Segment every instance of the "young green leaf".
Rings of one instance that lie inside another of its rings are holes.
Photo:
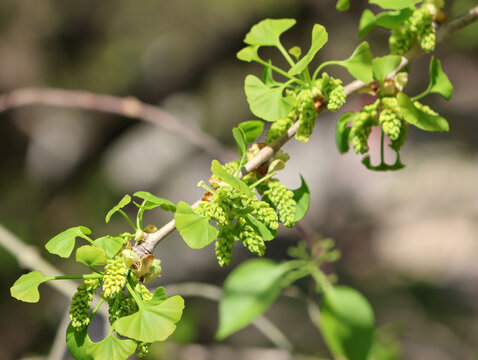
[[[281,84],[280,83],[275,81],[273,77],[272,63],[270,59],[267,62],[268,66],[264,66],[264,68],[261,74],[261,81],[268,87],[278,86]]]
[[[350,0],[338,0],[336,6],[336,8],[337,10],[342,12],[347,11],[350,7]]]
[[[107,223],[109,222],[112,215],[124,207],[131,202],[131,198],[129,195],[125,195],[119,202],[119,203],[112,208],[107,214],[105,218],[105,222]]]
[[[415,106],[415,105],[409,97],[403,93],[399,93],[397,96],[398,103],[402,114],[405,120],[409,123],[423,130],[428,131],[449,131],[449,125],[446,119],[438,115],[433,115],[422,110]]]
[[[47,242],[45,247],[50,253],[55,254],[59,256],[64,258],[68,258],[71,254],[74,248],[76,238],[79,237],[85,239],[89,239],[86,235],[91,234],[91,230],[86,227],[82,226],[77,226],[66,230],[57,235]]]
[[[167,298],[166,291],[165,293],[164,287],[158,287],[155,291],[152,299],[148,301],[148,306],[155,306],[160,304],[166,300]]]
[[[274,239],[276,236],[276,231],[274,230],[269,229],[265,224],[259,221],[249,214],[246,215],[246,220],[251,227],[253,227],[256,232],[264,241],[268,241]]]
[[[359,38],[364,36],[370,32],[374,27],[380,26],[389,29],[393,29],[398,27],[403,24],[405,20],[411,16],[413,12],[413,8],[408,7],[400,10],[383,12],[376,15],[373,14],[370,10],[366,9],[362,14],[360,21],[358,34],[357,35]]]
[[[99,238],[95,240],[94,241],[95,245],[101,248],[105,251],[106,257],[109,259],[113,258],[122,248],[124,244],[124,239],[120,236],[113,236],[107,235],[107,236]]]
[[[325,293],[320,309],[321,318],[320,323],[321,332],[328,347],[334,356],[338,358],[345,358],[349,360],[366,360],[372,344],[374,332],[374,316],[372,308],[365,297],[355,289],[345,286],[336,286]]]
[[[235,129],[235,126],[232,130],[233,136],[238,146],[238,148],[239,156],[243,156],[248,153],[247,152],[247,148],[248,146],[246,136],[244,132],[240,127]]]
[[[307,183],[301,175],[301,185],[298,189],[292,190],[294,194],[293,198],[296,202],[296,207],[295,222],[300,221],[306,214],[309,207],[310,199],[310,192]]]
[[[422,0],[369,0],[369,3],[378,5],[384,9],[397,10],[413,6],[413,5]]]
[[[337,146],[341,154],[348,152],[350,147],[350,137],[349,139],[351,128],[346,126],[352,118],[353,118],[355,114],[350,112],[344,114],[338,119],[336,127],[336,140]]]
[[[321,25],[315,24],[312,31],[312,38],[311,45],[309,50],[299,62],[298,62],[288,71],[289,75],[296,75],[301,73],[307,68],[308,64],[312,61],[316,54],[324,45],[328,39],[328,35],[325,28]]]
[[[352,76],[361,81],[367,83],[372,79],[372,60],[373,56],[368,43],[363,41],[355,50],[351,56],[347,59],[342,61],[332,62],[338,65],[345,67]]]
[[[401,56],[395,55],[388,55],[386,56],[374,58],[372,62],[373,74],[374,79],[378,81],[383,82],[389,74],[393,71],[398,68],[401,62]]]
[[[280,38],[281,34],[291,28],[297,21],[293,19],[266,19],[253,26],[249,32],[246,36],[244,40],[245,43],[250,45],[269,46],[280,46]]]
[[[238,59],[244,61],[248,62],[255,61],[257,62],[261,60],[258,54],[258,48],[261,46],[256,45],[254,46],[249,46],[245,47],[239,51],[236,55]]]
[[[451,98],[453,91],[453,87],[447,75],[443,72],[440,60],[439,60],[432,56],[430,64],[429,74],[430,72],[430,83],[426,93],[437,93],[441,95],[448,100]]]
[[[180,320],[184,306],[184,300],[179,296],[174,296],[157,305],[151,306],[147,306],[148,302],[144,302],[137,312],[131,315],[120,318],[114,322],[113,326],[115,330],[122,335],[138,341],[148,342],[163,341],[169,337],[174,331],[176,327],[176,323]]]
[[[174,203],[169,200],[158,197],[146,191],[139,191],[132,194],[135,196],[147,201],[147,203],[143,206],[148,210],[150,210],[156,207],[160,206],[163,210],[168,211],[172,211],[172,212],[176,211],[176,207]]]
[[[184,240],[192,249],[200,249],[208,245],[217,238],[217,229],[209,224],[210,218],[205,216],[200,215],[195,212],[190,205],[182,201],[180,201],[177,206],[174,218],[175,218],[175,224],[177,229]]]
[[[269,259],[252,259],[241,264],[230,273],[225,281],[223,296],[219,304],[219,327],[216,333],[216,339],[221,340],[251,323],[255,318],[263,313],[271,306],[278,296],[282,288],[281,281],[284,275],[289,269]]]
[[[52,279],[43,275],[42,275],[40,271],[34,271],[29,273],[22,275],[14,284],[10,289],[11,296],[21,301],[25,302],[34,303],[38,302],[40,295],[39,296],[38,286],[42,283]]]
[[[125,360],[135,352],[137,345],[135,341],[127,339],[121,340],[117,338],[111,332],[110,335],[101,341],[96,343],[93,342],[89,344],[86,349],[87,354],[91,355],[95,360]]]
[[[248,103],[253,114],[267,121],[273,122],[286,117],[291,110],[295,102],[293,98],[289,96],[283,96],[283,86],[268,88],[260,79],[253,75],[248,75],[245,80],[245,91]]]
[[[252,120],[248,121],[244,121],[239,124],[237,126],[243,130],[247,140],[247,142],[251,143],[255,141],[257,138],[262,132],[264,127],[264,123],[262,121],[256,120]]]
[[[238,191],[249,196],[253,194],[252,193],[248,186],[241,180],[227,172],[224,168],[217,160],[213,160],[211,167],[211,172],[217,177],[231,186]]]
[[[73,358],[79,360],[94,360],[92,356],[87,353],[87,349],[92,343],[88,335],[88,327],[85,327],[83,330],[79,331],[72,327],[71,322],[67,328],[66,335],[66,344],[69,351]]]
[[[105,250],[100,247],[97,247],[89,245],[85,245],[77,249],[76,254],[76,261],[84,264],[88,266],[93,266],[102,265],[106,264],[106,255]]]

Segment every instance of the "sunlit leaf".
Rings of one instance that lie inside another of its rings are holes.
[[[253,26],[249,32],[245,37],[244,42],[250,45],[269,46],[278,46],[280,43],[280,38],[281,34],[291,28],[297,21],[293,19],[266,19]]]
[[[265,85],[260,79],[253,75],[248,75],[245,80],[245,91],[250,108],[253,114],[264,120],[273,122],[286,117],[292,108],[295,102],[293,98],[289,96],[283,96],[283,88],[282,86],[270,88]]]
[[[311,45],[309,50],[300,61],[299,61],[287,72],[291,75],[299,74],[307,68],[308,64],[312,61],[316,54],[324,45],[328,39],[328,35],[325,28],[321,25],[315,24],[312,31],[312,38]]]
[[[124,244],[124,239],[120,236],[113,236],[107,235],[107,236],[99,238],[95,240],[94,239],[95,246],[96,245],[102,248],[105,252],[107,258],[110,259],[114,257],[122,248]]]
[[[117,212],[121,209],[127,205],[131,202],[131,198],[129,195],[125,195],[119,202],[119,203],[112,208],[107,214],[105,218],[105,222],[107,223],[109,222],[112,215]]]
[[[361,81],[367,83],[372,79],[372,60],[373,56],[368,43],[363,41],[355,50],[351,56],[346,60],[334,62],[338,65],[345,67],[352,76]]]
[[[293,198],[296,202],[296,207],[295,222],[299,221],[304,217],[308,210],[310,201],[310,192],[307,183],[301,175],[301,185],[298,189],[292,190],[294,195]]]
[[[407,8],[409,7],[403,9],[394,11],[390,11],[382,12],[376,15],[374,15],[371,11],[367,9],[363,12],[360,20],[359,31],[357,35],[359,38],[364,36],[370,32],[374,27],[380,26],[389,29],[393,29],[398,27],[403,24],[405,20],[411,16],[413,12],[413,8]]]
[[[158,197],[146,191],[139,191],[134,193],[134,197],[135,196],[147,201],[147,202],[143,207],[149,210],[159,206],[160,207],[164,210],[173,212],[177,209],[176,208],[175,204],[169,200]]]
[[[383,82],[390,73],[398,68],[401,62],[401,56],[395,55],[388,55],[386,56],[374,58],[372,62],[373,74],[374,79],[378,81]]]
[[[430,64],[430,70],[429,68],[430,76],[430,82],[428,90],[427,88],[427,93],[437,93],[441,95],[448,100],[451,98],[453,91],[453,86],[450,81],[447,75],[443,72],[440,60],[439,60],[432,56]]]
[[[64,258],[68,258],[71,254],[75,246],[75,242],[77,237],[88,239],[87,235],[91,234],[91,230],[86,227],[82,226],[77,226],[66,230],[57,235],[47,242],[45,247],[50,253],[55,254],[59,256]]]
[[[88,335],[88,328],[86,327],[81,331],[77,331],[70,323],[67,329],[66,334],[66,344],[69,351],[73,358],[77,360],[93,360],[93,357],[87,353],[87,349],[92,343]]]
[[[40,295],[39,296],[38,286],[42,283],[51,279],[51,278],[43,276],[40,271],[35,271],[22,275],[14,284],[10,289],[11,296],[21,301],[32,303],[38,302]]]
[[[92,342],[86,347],[87,354],[91,355],[95,360],[125,360],[135,352],[137,345],[135,341],[127,339],[121,340],[117,338],[112,333],[101,341],[96,343]]]
[[[92,266],[103,265],[106,263],[106,255],[105,250],[100,247],[97,247],[89,245],[85,245],[77,249],[76,254],[76,261],[84,264],[88,266]]]
[[[289,269],[269,259],[253,259],[242,263],[230,273],[225,281],[223,296],[219,304],[219,327],[216,334],[216,338],[220,340],[243,328],[249,324],[258,316],[267,310],[277,298],[282,288],[281,281],[284,275]]]
[[[210,218],[205,216],[200,215],[195,212],[190,205],[182,201],[180,201],[177,206],[174,218],[175,218],[175,226],[186,243],[193,249],[199,249],[208,245],[217,238],[217,229],[209,224]]]
[[[403,93],[399,93],[397,96],[398,103],[402,114],[405,120],[409,123],[423,130],[430,131],[449,131],[449,125],[446,119],[438,115],[433,115],[426,112],[422,110],[415,106],[415,105],[409,97]]]
[[[167,298],[167,296],[164,287],[158,287],[155,291],[152,299],[148,301],[148,306],[155,306],[160,304],[166,300]]]
[[[258,55],[258,50],[259,46],[257,45],[255,46],[249,46],[245,47],[239,51],[236,55],[238,59],[244,61],[249,62],[254,61],[258,61],[261,59]]]
[[[369,3],[378,5],[384,9],[397,10],[413,6],[413,5],[422,0],[369,0]]]
[[[338,120],[336,126],[336,140],[337,146],[340,152],[341,153],[345,153],[349,151],[350,145],[350,134],[351,128],[346,126],[349,122],[354,116],[356,114],[349,112],[342,115]]]
[[[242,128],[235,128],[235,126],[232,130],[233,136],[238,146],[239,156],[242,156],[247,153],[247,148],[248,146],[246,136]]]
[[[262,133],[264,127],[264,123],[262,121],[256,120],[252,120],[248,121],[241,122],[241,123],[237,126],[243,130],[247,140],[250,143],[254,142],[258,136]]]
[[[320,308],[320,327],[325,341],[328,347],[334,356],[338,358],[344,358],[350,360],[366,360],[372,344],[374,331],[374,316],[372,308],[365,297],[355,289],[345,286],[337,286],[327,291],[324,296]]]
[[[270,59],[266,63],[270,66],[264,66],[264,68],[261,75],[261,81],[268,87],[278,86],[281,84],[273,79],[273,72],[272,67],[271,68],[272,63]]]
[[[213,160],[211,167],[211,172],[217,177],[223,181],[230,185],[235,189],[240,192],[247,195],[251,195],[252,193],[248,186],[241,180],[232,175],[224,169],[224,168],[217,160]]]
[[[256,219],[252,216],[252,215],[248,214],[246,216],[246,220],[250,226],[254,228],[255,232],[265,241],[273,240],[276,236],[276,231],[269,228],[263,223]]]
[[[120,318],[114,322],[113,326],[116,331],[122,335],[138,341],[148,342],[163,341],[169,337],[174,331],[176,327],[176,323],[180,320],[184,306],[184,300],[179,296],[172,296],[158,305],[152,306],[147,306],[148,302],[144,302],[138,311],[131,315]]]

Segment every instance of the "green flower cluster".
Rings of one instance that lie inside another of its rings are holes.
[[[296,116],[295,112],[291,112],[286,118],[280,119],[274,122],[271,126],[269,130],[266,135],[266,144],[270,145],[272,143],[289,129],[292,124],[294,123]]]
[[[320,90],[321,95],[327,100],[327,107],[329,111],[335,112],[345,103],[346,99],[345,89],[342,85],[342,81],[329,76],[326,72],[322,73],[322,78],[316,81],[316,89]]]
[[[89,314],[91,302],[96,291],[96,289],[101,285],[100,279],[85,279],[83,283],[78,286],[77,290],[72,299],[70,310],[70,314],[71,324],[73,328],[77,331],[81,331],[88,325],[90,321]]]
[[[420,8],[415,9],[411,16],[406,20],[402,26],[392,30],[392,33],[389,39],[389,46],[392,54],[403,55],[417,42],[423,50],[427,52],[434,51],[436,39],[435,27],[433,26],[433,22],[436,18],[444,4],[443,1],[429,0],[424,2]]]
[[[379,115],[379,122],[384,132],[392,141],[396,141],[400,137],[401,129],[403,121],[396,97],[384,97],[382,100],[382,108]],[[406,124],[403,125],[406,127]]]
[[[116,297],[116,295],[122,291],[125,285],[127,276],[129,269],[123,258],[119,256],[115,257],[115,258],[107,260],[104,270],[103,285],[104,294],[103,295],[106,300]]]
[[[264,199],[278,212],[278,220],[288,227],[293,227],[295,222],[296,202],[293,198],[293,192],[287,189],[285,185],[281,184],[278,180],[274,179],[269,181],[265,185],[265,189],[263,192]]]
[[[247,216],[252,216],[273,231],[278,228],[278,219],[274,209],[269,204],[264,201],[259,201],[255,195],[249,196],[242,194],[238,195],[230,185],[222,183],[217,183],[212,180],[217,186],[208,201],[202,201],[194,210],[201,215],[207,216],[216,221],[219,231],[216,243],[216,256],[221,266],[228,265],[231,259],[231,253],[234,241],[241,241],[247,249],[260,256],[264,255],[265,247],[264,242],[253,227],[246,219]],[[228,169],[235,171],[234,166],[229,166]]]
[[[137,351],[136,355],[139,357],[145,357],[149,352],[149,348],[150,350],[151,343],[139,342],[137,342]]]
[[[367,141],[371,131],[371,128],[376,122],[377,111],[379,103],[379,99],[376,102],[370,105],[364,106],[360,112],[353,117],[352,124],[352,128],[351,133],[352,141],[355,153],[359,153],[363,154],[367,153],[369,149]]]
[[[311,90],[302,90],[297,97],[296,105],[298,116],[299,126],[295,135],[296,139],[302,142],[307,142],[309,139],[313,131],[315,125],[315,121],[317,116],[317,112],[314,105],[314,101]]]

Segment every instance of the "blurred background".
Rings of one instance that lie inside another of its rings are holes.
[[[341,283],[353,286],[365,294],[374,308],[378,327],[390,354],[376,359],[478,359],[478,261],[478,129],[475,118],[478,112],[478,28],[476,24],[452,36],[435,51],[456,90],[450,102],[434,94],[423,100],[450,122],[450,133],[427,133],[411,127],[402,157],[406,167],[399,172],[372,173],[361,164],[361,157],[352,154],[340,155],[335,145],[335,121],[341,112],[359,109],[366,99],[355,95],[338,114],[321,114],[313,137],[306,145],[292,141],[283,148],[292,158],[279,177],[291,188],[299,187],[301,173],[311,187],[311,208],[303,223],[325,237],[333,237],[343,256],[333,267]],[[219,143],[210,142],[213,149],[233,147],[231,127],[251,118],[243,90],[243,80],[248,73],[260,74],[261,67],[236,60],[235,53],[243,47],[242,39],[252,25],[266,17],[293,17],[299,23],[282,38],[287,47],[299,44],[306,52],[314,22],[326,26],[330,40],[319,54],[320,61],[346,59],[360,42],[354,35],[366,1],[354,1],[349,12],[339,13],[331,0],[262,0],[100,1],[0,1],[0,93],[27,87],[49,87],[135,98],[162,108],[191,130],[210,133]],[[115,217],[105,225],[103,216],[126,193],[145,190],[174,201],[195,201],[201,194],[196,182],[208,179],[211,159],[229,157],[227,149],[216,155],[159,126],[126,117],[91,111],[43,106],[28,106],[0,113],[0,223],[26,243],[38,248],[41,255],[66,274],[83,270],[78,264],[49,255],[42,246],[53,236],[67,228],[81,224],[92,229],[95,237],[129,230],[122,217]],[[9,287],[24,272],[16,258],[0,247],[1,292],[0,303],[0,359],[47,359],[60,324],[68,309],[68,299],[47,285],[40,286],[41,300],[36,304],[25,304],[9,297]],[[206,299],[188,298],[185,315],[171,341],[151,347],[150,358],[177,359],[289,359],[253,327],[243,330],[220,343],[213,340],[217,324],[217,304]],[[154,286],[192,281],[221,285],[230,270],[250,255],[241,247],[234,248],[232,266],[220,269],[215,259],[213,245],[201,250],[190,250],[175,233],[158,245],[155,255],[162,260],[163,276]],[[284,295],[266,314],[294,344],[298,356],[305,359],[330,359],[319,334],[309,319],[303,300]],[[266,256],[279,260],[287,257],[287,248],[301,239],[299,233],[281,228],[278,239],[268,245]],[[412,67],[407,92],[414,96],[427,87],[429,56],[423,56]],[[377,29],[366,37],[376,57],[387,53],[387,32]],[[446,12],[452,18],[476,5],[476,0],[448,1]],[[160,226],[169,220],[168,215],[155,210],[144,221]],[[339,69],[330,68],[331,74],[343,77],[345,83],[353,79]]]

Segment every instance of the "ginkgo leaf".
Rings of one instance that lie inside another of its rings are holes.
[[[112,208],[107,214],[105,218],[105,222],[107,223],[109,222],[112,215],[117,212],[121,209],[127,205],[131,202],[131,198],[129,195],[125,195],[119,202],[119,203]]]
[[[208,245],[217,238],[217,229],[213,226],[209,224],[210,218],[205,216],[200,215],[194,211],[190,205],[182,201],[180,201],[177,206],[174,218],[175,218],[175,226],[186,243],[193,249],[200,249]]]
[[[296,207],[295,222],[299,221],[304,217],[308,210],[310,202],[310,192],[307,184],[304,178],[301,175],[301,186],[297,189],[293,190],[293,194],[294,194],[293,198],[296,202]]]
[[[417,107],[408,96],[403,93],[399,93],[397,96],[397,99],[400,110],[405,120],[409,123],[423,130],[430,131],[449,131],[449,125],[446,119],[438,115],[434,115],[424,111]]]
[[[369,0],[369,3],[378,5],[384,9],[397,10],[405,8],[412,6],[422,0]]]
[[[211,167],[211,172],[217,177],[221,180],[230,185],[235,189],[240,192],[249,196],[253,195],[248,186],[241,180],[227,172],[224,168],[217,160],[213,160]]]
[[[388,75],[394,70],[398,68],[401,62],[401,56],[395,55],[388,55],[386,56],[374,58],[372,62],[373,74],[374,79],[378,81],[383,82]]]
[[[372,79],[372,60],[373,56],[368,43],[363,41],[355,50],[349,58],[345,60],[341,61],[334,61],[330,63],[339,65],[345,67],[352,76],[361,81],[367,83]]]
[[[250,143],[254,142],[258,136],[262,133],[264,127],[264,123],[262,121],[256,120],[248,120],[250,121],[245,121],[238,124],[238,127],[242,129],[243,130],[247,140]]]
[[[124,244],[124,239],[120,236],[112,236],[108,235],[94,240],[95,245],[102,248],[105,252],[107,258],[110,259],[112,258],[123,248]]]
[[[149,307],[146,302],[142,303],[138,311],[128,316],[122,317],[115,321],[113,325],[115,331],[122,335],[138,341],[147,342],[163,341],[169,337],[174,331],[176,327],[176,323],[180,320],[184,306],[184,301],[182,297],[178,296],[172,296],[158,305]]]
[[[77,249],[76,254],[76,261],[84,264],[88,266],[92,266],[103,265],[106,263],[106,255],[105,250],[100,247],[97,247],[89,245],[85,245]]]
[[[139,191],[132,194],[135,196],[147,201],[147,203],[142,206],[148,210],[150,210],[159,206],[160,207],[164,210],[173,212],[177,209],[176,208],[175,204],[169,200],[162,198],[156,196],[146,191]]]
[[[77,360],[94,360],[92,356],[87,353],[87,349],[92,343],[88,335],[88,327],[85,327],[82,331],[78,331],[69,323],[66,333],[66,344],[69,351],[73,358]]]
[[[87,354],[92,356],[94,360],[125,360],[135,352],[137,345],[135,341],[127,339],[122,340],[117,338],[112,333],[101,341],[96,343],[90,342],[86,348]]]
[[[447,75],[443,71],[440,60],[439,60],[432,56],[429,69],[430,77],[430,83],[426,93],[437,93],[441,95],[448,100],[452,97],[453,91],[453,86],[450,81]]]
[[[66,230],[57,235],[47,242],[45,247],[50,253],[55,254],[59,256],[64,258],[68,258],[71,254],[75,246],[75,242],[77,237],[88,239],[87,235],[91,234],[91,230],[86,227],[82,226],[77,226]]]
[[[321,25],[315,24],[312,31],[312,38],[311,45],[309,50],[300,61],[299,61],[288,71],[289,75],[294,75],[302,73],[306,69],[308,65],[313,59],[318,51],[324,46],[328,39],[328,35],[325,28]]]
[[[249,46],[245,47],[239,51],[236,55],[239,60],[245,61],[247,62],[256,61],[256,62],[261,60],[258,54],[258,51],[259,45],[254,45],[256,46]]]
[[[251,27],[251,29],[244,39],[245,43],[250,45],[269,46],[278,46],[280,43],[280,38],[281,34],[291,28],[297,21],[293,19],[266,19]]]
[[[21,301],[32,303],[37,303],[40,297],[38,289],[38,286],[42,283],[52,279],[51,277],[47,277],[43,275],[40,271],[34,271],[29,273],[22,275],[14,284],[10,289],[11,296]]]
[[[266,86],[260,79],[253,75],[248,75],[245,80],[245,91],[248,103],[253,114],[262,119],[273,122],[286,117],[291,110],[295,102],[294,98],[290,96],[283,96],[283,86],[271,87]]]

